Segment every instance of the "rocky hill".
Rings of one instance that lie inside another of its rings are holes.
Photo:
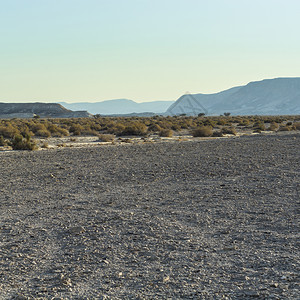
[[[278,78],[274,79],[269,79],[250,83],[244,86],[236,87],[214,94],[201,94],[185,95],[181,97],[172,105],[168,109],[166,114],[171,115],[185,114],[190,115],[196,115],[203,112],[209,115],[218,115],[228,111],[233,115],[291,115],[300,114],[300,78]]]
[[[0,118],[13,118],[17,117],[22,118],[29,118],[37,115],[41,117],[48,118],[62,118],[83,117],[87,117],[92,116],[86,111],[74,111],[67,109],[61,105],[56,103],[0,103]]]

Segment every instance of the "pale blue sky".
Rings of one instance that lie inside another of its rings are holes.
[[[138,101],[174,100],[187,91],[194,93],[209,93],[267,78],[300,76],[300,0],[139,0],[0,0],[0,102],[47,102],[66,101],[70,102],[87,101],[92,102],[118,98],[126,98]]]

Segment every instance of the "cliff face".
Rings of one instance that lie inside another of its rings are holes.
[[[23,118],[29,118],[38,115],[44,118],[62,118],[83,117],[90,117],[91,115],[86,111],[72,111],[67,109],[61,105],[56,103],[0,103],[0,118],[12,118],[16,117]]]

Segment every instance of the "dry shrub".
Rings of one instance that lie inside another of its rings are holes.
[[[115,138],[115,135],[111,134],[98,134],[99,140],[102,142],[113,142]]]
[[[65,129],[58,126],[54,124],[48,124],[47,128],[51,133],[52,136],[60,137],[64,136],[68,136],[69,134],[68,130]]]
[[[162,137],[172,137],[173,135],[173,131],[169,129],[161,129],[159,133],[159,136]]]
[[[239,121],[238,125],[241,126],[249,126],[250,125],[250,121],[247,119],[243,119]]]
[[[110,134],[120,135],[125,129],[126,126],[120,123],[115,123],[107,125],[107,127],[106,132]]]
[[[72,124],[69,130],[70,133],[73,133],[73,135],[80,135],[81,133],[84,129],[84,127],[79,124]]]
[[[279,129],[279,131],[290,131],[293,129],[291,127],[287,126],[281,126]]]
[[[3,136],[1,134],[0,137],[0,146],[6,146],[7,144],[7,143]]]
[[[118,134],[121,136],[132,136],[130,135],[138,136],[142,136],[146,135],[147,131],[147,126],[144,124],[140,122],[134,122],[127,126],[126,126],[124,130],[120,133]]]
[[[214,131],[212,136],[215,137],[223,137],[223,133],[220,131]]]
[[[257,123],[254,123],[253,127],[257,133],[258,132],[265,131],[266,129],[266,128],[263,122],[259,121],[255,122]]]
[[[192,133],[193,137],[208,137],[212,136],[213,132],[212,127],[208,126],[201,126],[203,127],[199,127],[193,130]]]
[[[268,130],[273,131],[274,131],[278,130],[279,126],[278,123],[274,122],[272,122],[269,127]]]
[[[148,132],[158,132],[162,130],[162,128],[157,124],[151,124],[148,128]]]
[[[6,138],[11,138],[16,135],[19,134],[19,131],[17,127],[14,127],[10,124],[6,125],[8,126],[0,126],[0,135],[1,135]]]
[[[51,133],[46,129],[44,130],[39,130],[34,134],[37,136],[41,137],[45,137],[47,138],[51,136]]]
[[[35,142],[31,140],[31,137],[27,135],[25,139],[22,135],[15,135],[13,139],[11,141],[11,145],[14,151],[15,150],[33,150],[37,149],[37,146]]]
[[[230,127],[224,127],[221,129],[221,133],[225,134],[229,134],[236,135],[237,133],[235,129],[236,128]]]
[[[293,126],[295,129],[296,130],[300,130],[300,122],[295,122],[294,121]]]

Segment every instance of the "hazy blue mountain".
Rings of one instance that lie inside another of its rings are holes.
[[[86,110],[90,113],[94,114],[109,115],[125,114],[138,113],[150,112],[155,113],[164,113],[168,108],[174,101],[160,101],[146,102],[138,103],[131,100],[125,99],[117,99],[113,100],[107,100],[105,101],[92,103],[88,102],[72,103],[61,102],[59,103],[68,109],[73,110]]]
[[[275,115],[300,114],[300,78],[278,78],[274,79],[268,79],[260,81],[252,82],[244,86],[232,88],[215,94],[203,94],[183,95],[173,104],[169,108],[165,114],[172,115],[184,114],[191,115],[196,115],[199,113],[204,112],[210,115],[218,115],[228,111],[233,115]]]

